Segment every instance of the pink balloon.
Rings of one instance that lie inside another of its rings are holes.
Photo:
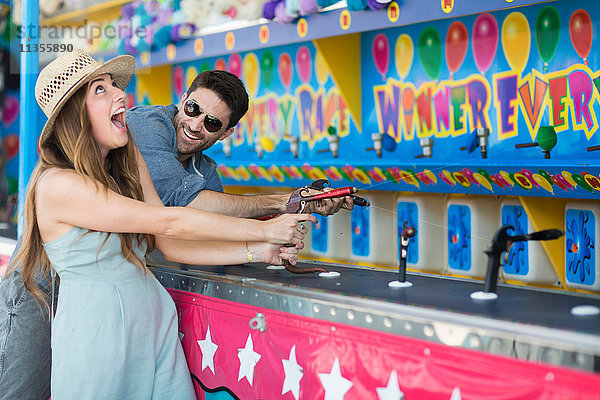
[[[490,13],[483,13],[478,16],[474,22],[472,34],[472,47],[474,59],[477,69],[483,74],[488,70],[495,57],[498,45],[499,33],[498,25],[496,20]]]
[[[235,75],[239,78],[241,76],[242,62],[241,56],[238,54],[232,54],[229,58],[229,72],[233,73]]]
[[[298,50],[296,56],[297,73],[303,83],[309,83],[312,72],[312,60],[309,49],[305,46],[301,46]]]
[[[6,95],[4,102],[4,109],[2,118],[4,126],[8,127],[17,119],[19,112],[19,100],[15,97],[10,95]]]
[[[376,68],[381,75],[384,81],[389,67],[389,60],[390,56],[389,43],[386,35],[380,32],[374,39],[372,45],[372,53]]]
[[[184,89],[184,75],[183,68],[180,66],[176,66],[173,72],[174,86],[176,96],[179,98],[183,95]]]

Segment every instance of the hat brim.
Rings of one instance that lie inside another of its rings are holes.
[[[107,61],[85,76],[68,90],[57,104],[48,119],[42,130],[40,137],[40,142],[44,141],[52,134],[54,127],[54,123],[63,106],[66,104],[73,94],[91,80],[101,75],[110,74],[117,87],[124,91],[132,77],[135,70],[135,58],[129,55],[121,55]]]

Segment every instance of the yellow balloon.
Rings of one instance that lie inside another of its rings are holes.
[[[268,138],[264,137],[259,138],[259,142],[261,146],[264,150],[268,152],[272,152],[273,151],[275,146],[272,140]]]
[[[539,174],[533,174],[532,176],[535,181],[542,187],[553,194],[553,189],[549,182],[542,176]]]
[[[574,188],[577,187],[577,184],[573,179],[570,172],[566,171],[562,171],[562,174],[563,176]]]
[[[502,25],[501,38],[502,44],[506,58],[513,71],[523,72],[527,63],[529,56],[531,44],[531,31],[526,17],[521,12],[513,12],[507,16]]]
[[[248,53],[244,58],[242,66],[243,66],[243,79],[248,90],[251,96],[254,97],[256,96],[259,83],[260,71],[259,62],[256,54],[252,53]]]
[[[319,83],[322,87],[325,83],[329,75],[329,69],[327,65],[323,56],[320,51],[316,51],[315,64],[316,75]]]
[[[190,87],[193,81],[196,77],[198,74],[198,72],[196,68],[192,66],[187,69],[185,74],[186,80],[186,85],[185,90]]]
[[[403,34],[398,37],[396,42],[395,49],[395,63],[397,72],[399,76],[403,79],[405,79],[409,72],[411,68],[413,60],[414,54],[414,49],[413,42],[411,38],[408,34]]]
[[[500,171],[500,173],[502,177],[507,182],[512,186],[514,186],[514,183],[507,172],[503,171]]]
[[[478,182],[487,189],[492,192],[493,192],[493,190],[490,181],[481,174],[479,173],[473,173],[473,176],[476,180]]]

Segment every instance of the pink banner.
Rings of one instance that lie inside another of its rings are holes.
[[[417,399],[421,400],[498,399],[600,399],[600,377],[591,373],[538,364],[376,331],[286,313],[174,290],[170,290],[180,317],[180,334],[191,372],[209,389],[225,388],[240,399]],[[266,331],[251,329],[249,321],[261,312],[266,320]],[[205,393],[196,382],[198,399],[205,399]]]

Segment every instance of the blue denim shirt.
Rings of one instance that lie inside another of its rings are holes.
[[[174,104],[167,106],[157,105],[153,106],[141,105],[134,107],[127,111],[127,125],[149,169],[154,186],[164,205],[169,206],[186,206],[203,190],[209,190],[223,192],[223,186],[216,169],[216,162],[209,157],[201,153],[195,153],[185,169],[178,160],[176,131],[173,122],[174,117],[177,112],[177,108]]]

